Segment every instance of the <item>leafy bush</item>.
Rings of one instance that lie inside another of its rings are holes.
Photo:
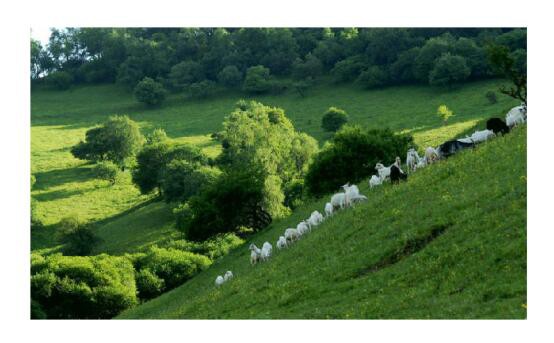
[[[429,83],[432,85],[443,86],[447,86],[449,87],[455,84],[463,81],[467,79],[471,73],[470,69],[467,65],[465,58],[447,53],[436,60],[435,64],[429,75]]]
[[[243,244],[244,240],[232,233],[227,233],[225,234],[220,234],[210,239],[200,242],[196,242],[184,240],[173,240],[167,243],[164,247],[167,248],[172,248],[184,251],[187,251],[203,255],[213,260],[214,260],[229,253],[233,249]]]
[[[164,291],[165,285],[165,281],[157,276],[153,273],[147,267],[136,272],[135,276],[138,295],[141,299],[151,299],[159,295]]]
[[[218,81],[223,85],[230,88],[238,87],[241,83],[243,79],[243,74],[236,66],[232,65],[231,66],[227,66],[220,71],[218,75]]]
[[[281,94],[287,91],[287,89],[291,86],[289,82],[281,80],[270,80],[269,83],[269,89],[272,94]]]
[[[250,93],[256,93],[254,94],[265,93],[271,89],[270,74],[270,70],[262,65],[259,65],[248,68],[245,79],[243,85],[243,90]]]
[[[343,110],[335,107],[330,107],[325,113],[322,119],[322,128],[327,131],[334,132],[338,130],[345,124],[348,122],[348,117],[347,113]]]
[[[294,209],[299,206],[303,204],[302,197],[304,190],[304,179],[295,179],[286,186],[284,193],[285,197],[284,204],[291,209]]]
[[[135,97],[138,101],[146,104],[152,106],[161,104],[165,100],[166,92],[162,84],[157,82],[150,78],[146,77],[136,85],[134,89],[134,93]]]
[[[214,94],[216,90],[216,86],[215,82],[209,80],[205,80],[200,82],[190,84],[187,88],[187,91],[191,98],[205,98],[210,96]]]
[[[47,319],[47,315],[46,314],[42,309],[42,308],[38,302],[32,299],[31,300],[31,319]]]
[[[100,179],[110,181],[114,185],[116,181],[119,173],[119,168],[114,163],[109,161],[104,161],[106,162],[101,162],[97,164],[94,168],[94,173],[96,177]]]
[[[122,311],[137,304],[134,270],[130,261],[126,258],[104,255],[82,257],[78,256],[65,256],[58,254],[43,257],[32,253],[31,262],[31,297],[39,304],[49,319],[102,318],[110,318]]]
[[[295,60],[292,66],[292,77],[298,80],[311,79],[315,78],[321,75],[323,71],[323,65],[321,61],[316,57],[310,53],[306,56],[304,62],[300,59]]]
[[[198,194],[202,188],[208,186],[216,180],[220,173],[219,169],[203,166],[183,160],[174,160],[168,164],[163,173],[163,179],[161,183],[161,187],[162,193],[166,201],[185,201],[192,196]]]
[[[348,182],[357,182],[375,173],[374,166],[379,162],[386,164],[392,163],[396,156],[402,156],[413,143],[413,137],[409,135],[398,135],[389,129],[379,130],[372,129],[368,130],[358,126],[345,126],[333,136],[331,140],[315,158],[305,178],[305,185],[310,194],[318,196],[338,189],[337,187]]]
[[[184,61],[173,66],[170,71],[168,77],[173,89],[178,90],[182,90],[186,87],[193,83],[196,83],[202,81],[206,78],[203,66],[199,62],[193,61]]]
[[[485,95],[488,100],[490,104],[494,104],[497,103],[497,97],[495,92],[493,91],[487,91],[487,93]]]
[[[75,217],[69,216],[71,217],[66,217],[61,220],[58,225],[58,229],[57,233],[59,242],[66,245],[62,248],[67,255],[76,255],[81,256],[88,255],[101,240],[94,233],[90,227],[82,223]]]
[[[159,278],[164,280],[167,289],[173,289],[189,279],[200,271],[205,269],[212,263],[208,257],[192,253],[171,248],[166,249],[153,246],[147,251],[146,255],[139,263],[142,269],[147,268]]]
[[[47,84],[59,90],[65,90],[69,89],[73,81],[73,77],[70,73],[63,71],[57,71],[50,74],[46,77],[46,80]]]
[[[359,77],[362,70],[366,67],[366,63],[364,62],[362,57],[358,56],[353,56],[345,59],[336,63],[334,67],[331,72],[334,82],[345,82],[352,81]]]
[[[437,110],[437,114],[440,119],[442,120],[444,125],[445,125],[450,117],[454,116],[454,115],[453,111],[449,109],[446,105],[440,105]]]
[[[151,133],[146,136],[146,144],[150,145],[165,142],[168,140],[167,134],[166,134],[165,130],[161,129],[162,128],[157,128]]]
[[[377,66],[372,66],[361,73],[356,82],[365,88],[369,89],[379,87],[386,85],[387,81],[387,74],[381,67]]]

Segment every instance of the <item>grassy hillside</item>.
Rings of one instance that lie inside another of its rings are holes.
[[[113,187],[108,182],[95,179],[91,170],[92,166],[72,157],[69,148],[84,137],[86,130],[100,123],[113,114],[127,114],[138,122],[145,133],[155,128],[164,128],[170,137],[179,141],[197,144],[212,156],[218,155],[219,147],[208,137],[212,132],[220,130],[223,119],[233,108],[238,99],[247,97],[242,93],[230,92],[204,100],[187,100],[181,95],[171,95],[165,104],[158,108],[147,108],[137,102],[129,91],[113,85],[79,86],[66,91],[55,91],[33,88],[31,100],[31,169],[37,181],[31,195],[38,201],[38,210],[47,228],[32,234],[32,249],[56,248],[52,230],[55,224],[65,216],[74,215],[85,221],[95,223],[99,234],[104,240],[97,252],[121,253],[134,250],[157,241],[160,237],[177,233],[172,227],[169,207],[160,203],[149,203],[151,196],[142,196],[132,184],[128,173]],[[259,101],[284,108],[298,130],[304,131],[318,139],[321,144],[330,136],[320,128],[321,116],[328,107],[337,106],[347,110],[353,123],[359,123],[372,127],[390,127],[398,131],[411,131],[421,146],[438,143],[456,136],[475,125],[479,120],[504,113],[516,102],[504,96],[499,96],[499,102],[491,106],[485,97],[487,91],[497,89],[501,81],[492,80],[466,84],[457,89],[449,91],[423,86],[390,87],[382,90],[365,91],[350,85],[331,85],[323,83],[308,92],[304,98],[293,92],[277,95],[254,97]],[[456,113],[447,126],[442,126],[435,114],[436,108],[444,102]]]
[[[122,313],[121,318],[526,318],[526,155],[526,128],[520,128],[509,134],[420,171],[410,178],[408,182],[394,187],[387,185],[369,192],[366,182],[362,184],[361,191],[369,196],[368,202],[339,213],[287,250],[276,252],[270,261],[253,267],[249,265],[248,242],[218,261],[208,269],[180,287],[140,306]],[[293,226],[315,209],[322,209],[327,197],[295,211],[291,217],[272,224],[270,228],[253,237],[251,241],[259,245],[268,240],[273,243],[285,228]],[[227,270],[233,270],[236,278],[217,290],[213,284],[215,277]]]

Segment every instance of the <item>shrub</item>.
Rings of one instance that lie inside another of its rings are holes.
[[[303,204],[302,197],[304,189],[304,179],[295,179],[288,184],[284,191],[285,197],[284,204],[291,209],[294,209]]]
[[[336,63],[334,67],[331,72],[334,82],[346,82],[355,80],[359,76],[361,72],[366,66],[363,60],[360,56],[352,56]]]
[[[304,61],[300,59],[295,60],[292,66],[292,77],[298,80],[311,79],[315,78],[321,75],[323,70],[323,65],[321,61],[316,57],[310,53],[306,57]]]
[[[57,71],[50,74],[46,77],[46,80],[47,84],[59,90],[68,90],[71,85],[73,81],[73,78],[71,74],[67,72],[63,71]]]
[[[199,82],[205,79],[205,74],[203,66],[199,63],[194,61],[185,61],[175,65],[172,67],[168,76],[169,81],[171,84],[173,89],[178,90],[182,90],[186,87],[193,83]]]
[[[164,101],[166,96],[166,92],[162,85],[151,78],[146,77],[138,83],[134,89],[134,93],[135,97],[138,101],[150,106],[159,105]]]
[[[68,256],[57,254],[44,257],[38,257],[33,254],[31,260],[31,297],[39,304],[49,319],[63,319],[88,318],[92,319],[105,318],[111,318],[126,309],[137,304],[136,290],[133,266],[127,258],[104,255],[82,257]]]
[[[330,107],[325,113],[322,119],[322,128],[327,131],[334,132],[338,130],[345,124],[348,122],[348,117],[347,113],[343,110],[335,107]]]
[[[165,281],[157,276],[148,269],[149,268],[145,268],[135,273],[136,284],[138,295],[141,299],[151,299],[159,295],[164,291],[165,285]]]
[[[187,88],[187,91],[191,98],[205,98],[214,94],[216,90],[216,86],[215,82],[209,80],[205,80],[200,82],[190,84]]]
[[[224,234],[220,234],[210,239],[200,242],[195,242],[184,240],[174,240],[169,242],[163,247],[178,249],[178,250],[187,251],[203,255],[213,260],[214,260],[229,253],[233,249],[243,244],[244,240],[232,233],[228,233]]]
[[[337,132],[330,141],[316,157],[310,166],[305,178],[305,186],[310,194],[319,196],[338,189],[337,187],[348,182],[357,182],[375,173],[374,166],[379,162],[386,164],[392,163],[396,156],[402,156],[407,150],[409,146],[413,146],[413,137],[409,135],[396,135],[390,129],[378,130],[373,129],[368,130],[358,126],[351,126],[347,125]]]
[[[387,74],[381,67],[377,66],[372,66],[361,73],[357,80],[358,84],[367,89],[385,86],[387,82]]]
[[[167,249],[153,246],[148,251],[142,261],[140,262],[143,268],[147,268],[159,278],[163,279],[168,290],[174,288],[186,281],[200,271],[205,269],[212,263],[208,257],[192,253],[171,248]]]
[[[445,86],[449,87],[455,84],[463,81],[467,79],[471,73],[470,69],[467,65],[465,58],[447,53],[436,60],[434,67],[429,74],[429,81],[430,85]]]
[[[454,115],[453,111],[449,109],[446,105],[440,105],[437,110],[437,115],[438,115],[440,119],[442,119],[444,125],[445,125],[450,117],[454,116]]]
[[[163,173],[163,179],[161,183],[162,194],[167,202],[176,201],[185,201],[192,196],[198,194],[202,188],[207,186],[216,180],[220,173],[219,169],[203,166],[183,160],[174,160],[168,164]]]
[[[494,91],[487,91],[487,93],[485,95],[488,100],[490,104],[494,104],[497,103],[497,99],[496,94]]]
[[[58,225],[58,229],[57,233],[59,242],[66,245],[62,248],[67,255],[76,255],[81,256],[88,255],[100,241],[100,240],[94,233],[91,228],[82,223],[75,217],[66,217],[61,220]]]
[[[271,89],[270,76],[270,70],[262,65],[259,65],[248,68],[245,79],[243,85],[243,90],[250,93],[256,93],[254,94],[265,93]]]
[[[42,309],[42,308],[38,302],[32,299],[31,300],[31,319],[47,319],[47,315],[46,314]]]
[[[168,140],[167,134],[166,134],[165,130],[161,129],[162,128],[157,128],[151,133],[146,136],[146,143],[150,145],[165,142]]]
[[[119,169],[114,163],[109,161],[104,161],[106,162],[101,162],[97,164],[94,168],[94,172],[97,178],[104,180],[110,181],[112,185],[116,182],[118,176],[119,170]]]
[[[224,67],[219,73],[218,76],[218,81],[223,85],[230,88],[238,87],[241,83],[243,79],[243,74],[236,66],[232,65]]]

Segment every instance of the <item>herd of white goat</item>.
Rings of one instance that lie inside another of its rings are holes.
[[[294,228],[287,228],[277,241],[276,246],[280,250],[288,247],[316,228],[337,211],[350,207],[357,203],[369,199],[364,195],[360,194],[358,186],[348,183],[342,186],[343,192],[334,194],[324,208],[325,216],[316,210],[311,213],[310,217],[302,221]],[[420,157],[416,150],[410,147],[406,156],[406,163],[407,173],[412,173],[433,163],[441,158],[440,148],[426,147],[423,157]],[[378,175],[372,175],[369,181],[370,190],[388,180],[394,183],[395,174],[398,178],[398,173],[405,175],[401,167],[401,161],[398,156],[394,163],[387,168],[381,163],[377,163],[375,167]],[[268,241],[263,243],[261,250],[254,244],[250,244],[250,263],[254,265],[259,262],[268,261],[272,255],[273,247]],[[511,109],[506,116],[506,124],[510,127],[526,122],[526,106],[522,104]],[[481,131],[476,131],[472,135],[455,140],[459,142],[473,144],[483,142],[497,135],[489,129]],[[215,283],[218,287],[233,278],[233,273],[228,271],[222,276],[217,276]]]

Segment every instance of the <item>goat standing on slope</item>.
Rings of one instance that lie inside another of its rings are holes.
[[[251,252],[250,260],[252,265],[256,264],[260,259],[261,257],[261,251],[255,244],[251,244],[249,247],[249,249]]]

